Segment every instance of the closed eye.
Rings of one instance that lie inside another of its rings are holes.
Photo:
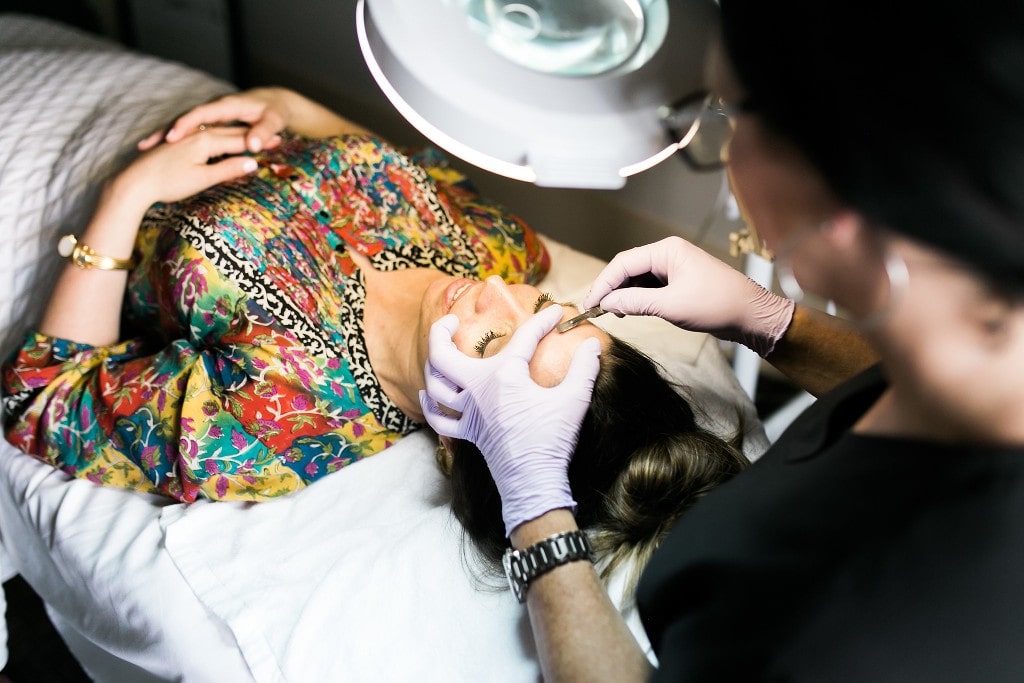
[[[474,349],[482,358],[488,346],[493,341],[507,335],[490,330],[484,334],[482,338],[475,343]],[[534,305],[534,313],[539,312],[547,304],[553,302],[553,297],[547,293],[541,293]]]
[[[473,347],[482,358],[488,344],[492,341],[504,335],[500,335],[492,330],[484,334],[482,338]]]

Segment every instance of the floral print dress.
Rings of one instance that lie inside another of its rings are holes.
[[[5,437],[21,449],[76,476],[105,485],[159,493],[187,502],[198,498],[258,500],[287,494],[362,458],[380,452],[417,427],[383,393],[369,362],[362,326],[365,278],[348,253],[357,249],[378,270],[429,267],[460,277],[482,278],[496,274],[511,282],[536,282],[547,272],[549,256],[535,234],[512,214],[478,196],[436,152],[428,151],[413,159],[373,136],[349,135],[319,140],[289,135],[277,149],[261,154],[256,174],[208,190],[183,202],[152,207],[143,222],[137,242],[139,264],[129,277],[122,343],[96,347],[32,333],[3,369]]]

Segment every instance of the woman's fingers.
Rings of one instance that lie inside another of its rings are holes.
[[[148,151],[162,142],[174,143],[211,128],[227,126],[240,123],[249,125],[246,140],[248,151],[255,152],[276,147],[281,141],[279,134],[287,125],[287,105],[281,97],[275,97],[272,89],[258,90],[237,94],[231,94],[195,107],[179,117],[166,129],[155,131],[139,142],[137,146],[140,151]]]
[[[147,151],[154,147],[162,141],[166,132],[166,129],[160,129],[153,132],[141,140],[137,144],[137,149],[140,151]]]
[[[251,157],[241,156],[233,156],[208,165],[205,172],[208,186],[216,185],[237,178],[255,171],[258,167],[257,161]]]
[[[246,133],[245,128],[235,127],[210,127],[192,137],[189,142],[195,147],[197,157],[205,154],[207,160],[215,159],[228,155],[239,155],[247,152]]]
[[[226,96],[215,101],[197,106],[177,119],[168,130],[165,136],[166,142],[174,142],[182,139],[196,132],[201,132],[201,127],[214,127],[218,124],[224,124],[236,121],[248,121],[259,116],[259,107],[253,107],[249,101],[231,96]]]
[[[195,143],[199,148],[196,160],[201,166],[207,181],[212,185],[227,181],[254,171],[258,166],[257,161],[246,154],[246,137],[244,129],[233,127],[214,127],[206,130],[200,135],[196,136]]]
[[[261,137],[261,142],[255,144],[261,149],[266,150],[274,149],[281,143],[282,139],[281,135],[277,134],[269,135],[269,138],[263,139]],[[247,146],[250,152],[254,152],[258,151],[251,140],[252,136],[251,131],[247,138]]]
[[[211,128],[173,145],[161,145],[141,155],[127,170],[135,180],[135,186],[141,189],[149,203],[157,201],[178,201],[212,186],[240,177],[257,169],[257,161],[246,154],[244,130],[239,128]]]
[[[249,151],[255,152],[271,148],[280,142],[279,132],[285,127],[285,122],[281,114],[274,110],[269,108],[263,111],[261,118],[248,122],[252,124],[246,138]],[[274,143],[274,138],[278,139]]]

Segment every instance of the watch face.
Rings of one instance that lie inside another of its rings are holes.
[[[58,243],[57,248],[59,255],[66,258],[72,255],[77,244],[76,236],[68,234],[61,237]]]

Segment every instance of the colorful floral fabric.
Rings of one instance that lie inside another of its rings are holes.
[[[482,278],[496,273],[511,282],[535,282],[548,270],[548,256],[537,236],[514,216],[473,192],[463,177],[434,156],[420,156],[423,166],[377,138],[355,135],[317,140],[289,136],[279,148],[260,156],[260,169],[253,176],[213,188],[184,202],[153,207],[142,224],[137,243],[140,260],[128,283],[123,343],[99,348],[33,333],[3,370],[6,438],[18,447],[72,474],[105,485],[161,493],[186,502],[199,498],[260,500],[285,494],[387,447],[417,427],[385,396],[370,366],[362,330],[364,279],[348,252],[356,248],[380,271],[429,266],[453,275]]]

